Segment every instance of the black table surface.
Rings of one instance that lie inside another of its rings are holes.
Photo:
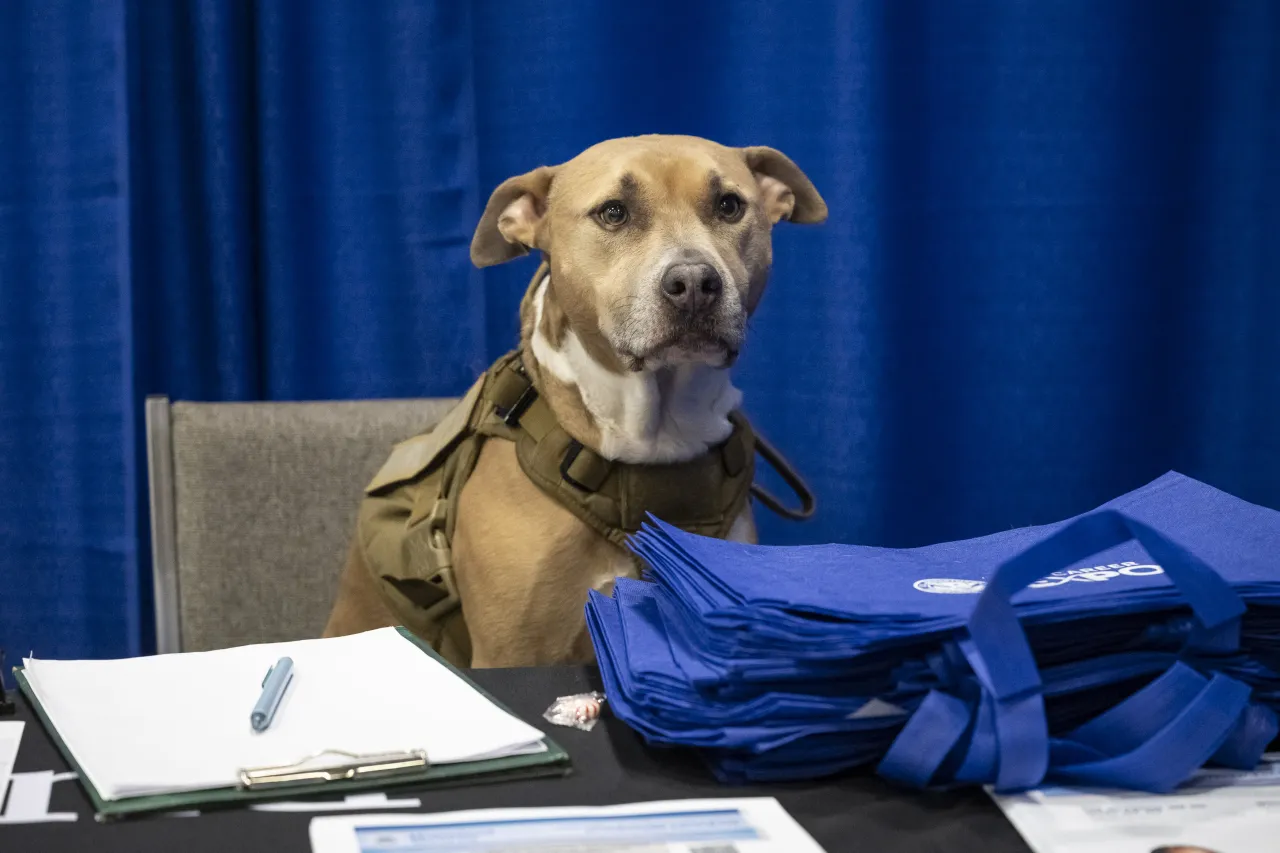
[[[495,807],[598,805],[688,798],[774,796],[829,853],[899,851],[950,853],[1029,853],[1014,829],[981,791],[933,794],[900,791],[867,772],[814,782],[748,787],[720,786],[693,756],[681,751],[648,749],[630,729],[607,713],[591,732],[551,726],[540,716],[556,696],[599,689],[595,668],[549,668],[470,671],[468,675],[525,720],[546,730],[569,752],[574,770],[568,777],[473,785],[414,793],[411,787],[397,787],[393,795],[420,796],[424,813]],[[207,812],[197,817],[144,816],[97,824],[89,800],[76,781],[55,784],[51,811],[76,811],[81,817],[72,823],[0,826],[0,850],[45,853],[92,851],[103,853],[175,852],[308,853],[308,834],[309,814],[232,810]],[[28,722],[16,763],[15,771],[68,770],[67,765],[23,698],[18,701],[18,718]]]

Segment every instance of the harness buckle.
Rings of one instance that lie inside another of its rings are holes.
[[[517,398],[505,411],[501,405],[495,406],[495,411],[505,425],[515,428],[519,425],[519,420],[538,397],[538,393],[532,382],[529,380],[522,364],[517,364],[510,369],[525,382],[525,386]]]
[[[611,463],[583,446],[580,442],[571,438],[560,463],[559,472],[563,481],[583,492],[594,493],[600,490],[607,478],[611,469]]]
[[[583,448],[583,445],[575,439],[571,439],[567,450],[561,462],[559,469],[562,479],[566,482],[582,491],[592,491],[588,487],[571,476],[569,472],[570,468],[577,459]]]
[[[451,545],[447,537],[447,500],[438,498],[422,524],[405,543],[413,550],[408,563],[420,566],[426,570],[423,574],[407,577],[382,575],[385,580],[423,613],[422,618],[430,620],[438,619],[458,606],[460,600],[453,572]]]
[[[426,534],[426,546],[430,553],[430,560],[433,568],[437,569],[450,567],[452,562],[451,553],[451,547],[446,535],[448,503],[443,497],[436,500],[425,522]]]

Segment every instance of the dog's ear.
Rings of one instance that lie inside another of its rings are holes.
[[[540,226],[546,213],[547,199],[556,168],[543,166],[525,174],[511,178],[501,184],[491,195],[473,237],[471,245],[471,258],[476,266],[485,267],[505,262],[525,254],[532,248],[538,248]]]
[[[827,218],[827,206],[815,187],[800,168],[784,154],[773,148],[758,146],[741,149],[747,164],[755,176],[761,190],[764,207],[773,223],[784,219],[803,224],[821,223]]]

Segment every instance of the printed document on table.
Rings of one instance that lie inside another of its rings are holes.
[[[1214,769],[1202,771],[1172,794],[1155,795],[1138,792],[1059,787],[1045,787],[1018,795],[991,795],[998,805],[1035,853],[1276,853],[1280,846],[1280,755],[1268,755],[1256,770],[1247,772]]]
[[[681,800],[598,807],[494,809],[423,815],[417,814],[314,817],[309,828],[313,853],[544,853],[551,851],[558,853],[822,853],[822,849],[773,797],[734,799]]]

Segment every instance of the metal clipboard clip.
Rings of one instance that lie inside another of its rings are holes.
[[[360,755],[338,750],[330,750],[310,756],[294,764],[260,768],[242,769],[239,774],[240,786],[246,790],[288,785],[300,785],[347,780],[356,780],[395,774],[429,767],[427,753],[423,750],[367,755]],[[345,756],[349,761],[308,767],[308,765],[327,756]]]

